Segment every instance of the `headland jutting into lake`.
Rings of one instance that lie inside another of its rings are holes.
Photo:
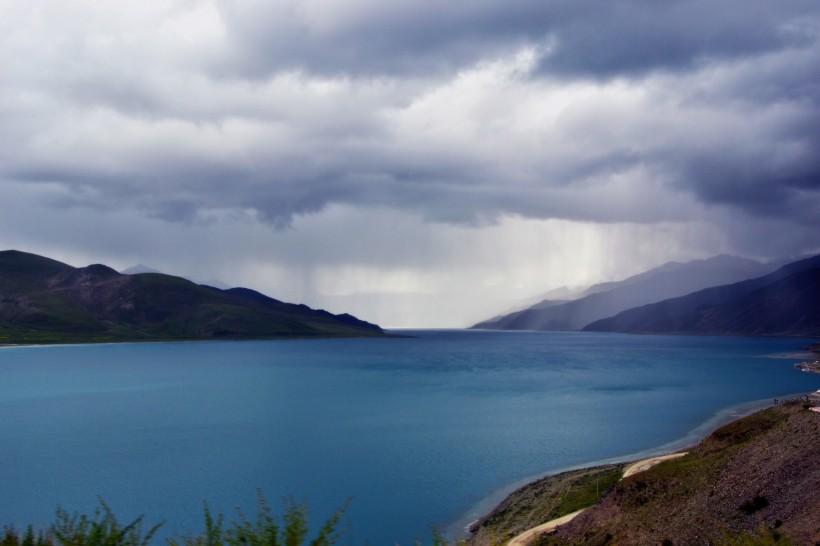
[[[816,495],[820,476],[820,390],[807,395],[778,401],[768,407],[722,425],[697,444],[683,451],[633,464],[622,462],[589,467],[560,473],[536,480],[514,491],[489,513],[469,526],[469,546],[485,546],[508,543],[515,546],[582,544],[722,544],[721,540],[741,540],[778,541],[784,537],[796,544],[816,544],[820,539],[820,498]],[[668,464],[654,469],[668,458]]]

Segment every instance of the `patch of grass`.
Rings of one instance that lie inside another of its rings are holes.
[[[530,528],[595,504],[609,492],[622,475],[626,462],[570,471],[546,477],[531,483],[513,492],[492,512],[477,522],[472,529],[473,535],[469,541],[472,546],[495,546],[503,544],[511,538]]]
[[[700,457],[692,452],[683,457],[667,460],[645,471],[625,479],[616,485],[616,492],[622,497],[625,504],[636,509],[651,503],[657,498],[674,499],[685,497],[693,491],[705,487],[709,476],[715,476],[721,467],[720,463],[723,459],[723,454],[713,454],[707,457]]]
[[[596,504],[600,497],[611,487],[616,484],[621,477],[622,473],[621,469],[613,469],[606,472],[597,474],[591,474],[574,482],[555,509],[555,518],[561,517],[576,511]]]
[[[702,451],[712,451],[744,443],[762,434],[787,418],[785,413],[776,411],[773,407],[732,422],[714,431],[702,444]]]
[[[0,344],[30,344],[34,345],[45,344],[99,343],[111,342],[117,340],[115,336],[100,334],[96,335],[85,333],[49,331],[21,328],[0,328]]]

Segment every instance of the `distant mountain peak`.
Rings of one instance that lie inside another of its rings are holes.
[[[112,268],[102,264],[93,264],[81,269],[80,270],[96,276],[118,276],[121,274]]]
[[[147,273],[162,273],[162,272],[154,268],[145,265],[140,263],[121,271],[121,273],[127,275],[131,275]]]

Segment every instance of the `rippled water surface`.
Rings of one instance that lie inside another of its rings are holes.
[[[430,525],[444,527],[478,514],[499,491],[520,480],[554,470],[657,450],[666,444],[692,441],[725,409],[746,402],[820,389],[820,376],[795,371],[792,360],[767,355],[798,352],[807,340],[558,333],[454,331],[411,331],[408,339],[173,343],[4,348],[0,352],[0,525],[49,524],[58,504],[71,510],[92,511],[99,494],[122,520],[144,513],[149,523],[165,519],[162,536],[202,529],[202,501],[231,515],[236,506],[253,513],[257,487],[262,489],[275,508],[285,494],[308,499],[315,520],[327,517],[350,496],[348,541],[358,544],[411,544],[416,537],[430,543]]]

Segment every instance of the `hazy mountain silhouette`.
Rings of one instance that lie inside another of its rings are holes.
[[[583,297],[569,302],[545,300],[526,309],[476,324],[473,328],[519,330],[580,330],[590,323],[634,307],[690,293],[704,288],[743,280],[767,273],[776,268],[776,264],[767,264],[739,257],[720,255],[712,258],[681,263],[671,262],[621,281],[602,283],[586,288]]]
[[[140,274],[145,273],[163,273],[159,270],[145,265],[141,263],[121,271],[121,274],[130,275]]]
[[[680,333],[703,334],[816,336],[820,334],[820,255],[788,264],[770,274],[741,282],[705,289],[683,296],[627,310],[611,317],[596,321],[583,329],[589,331],[606,331],[640,333]]]

